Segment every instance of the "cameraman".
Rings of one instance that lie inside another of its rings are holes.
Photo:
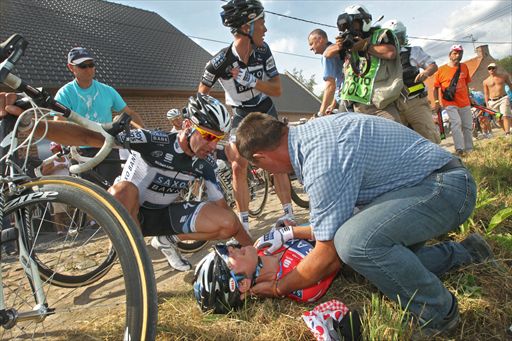
[[[367,114],[379,116],[401,123],[399,113],[394,103],[399,96],[403,86],[401,65],[398,47],[398,42],[392,31],[371,27],[372,16],[363,5],[350,5],[338,18],[337,24],[340,34],[336,39],[336,43],[327,48],[323,56],[327,58],[339,55],[342,60],[348,59],[349,63],[345,70],[345,80],[341,92],[341,99],[353,102],[355,111]]]

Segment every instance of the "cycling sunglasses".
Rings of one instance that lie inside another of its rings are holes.
[[[80,69],[93,68],[95,67],[95,63],[91,62],[92,63],[87,63],[83,62],[85,63],[81,63],[77,65]]]
[[[225,244],[218,244],[213,247],[218,256],[219,255],[228,267],[229,269],[229,263],[228,259],[229,255],[228,248]],[[234,281],[237,288],[239,288],[239,282],[246,278],[246,276],[242,274],[237,274],[232,270],[230,268],[230,274]],[[238,248],[242,247],[238,244],[234,244],[236,245],[230,245],[233,247]]]
[[[202,138],[209,142],[213,142],[214,141],[216,142],[222,140],[225,136],[225,134],[219,135],[214,134],[203,129],[199,126],[198,125],[194,125],[195,130],[198,131]]]

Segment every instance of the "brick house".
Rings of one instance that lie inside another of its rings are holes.
[[[482,81],[488,77],[487,65],[491,63],[496,61],[490,54],[488,45],[483,45],[476,47],[477,56],[473,58],[466,60],[461,61],[468,66],[469,71],[472,81],[469,85],[470,87],[483,92],[483,88]],[[433,88],[434,90],[434,76],[428,78],[425,82],[429,90],[428,97],[430,101],[432,107],[434,107]],[[500,72],[504,72],[501,69]]]
[[[0,0],[0,42],[18,32],[30,42],[25,55],[16,66],[15,73],[30,84],[43,87],[53,93],[72,79],[72,74],[66,69],[67,53],[72,47],[83,46],[94,54],[97,64],[96,79],[112,86],[119,92],[130,107],[140,113],[148,128],[170,128],[164,114],[171,108],[183,107],[190,96],[195,94],[206,62],[211,58],[210,54],[156,13],[101,0]],[[277,110],[292,121],[316,113],[321,101],[288,74],[281,74],[283,89],[281,97],[275,99]],[[210,94],[224,101],[224,91],[217,84]]]

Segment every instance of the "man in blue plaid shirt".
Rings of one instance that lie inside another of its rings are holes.
[[[473,233],[461,243],[449,241],[426,247],[426,241],[454,230],[468,218],[475,207],[476,185],[470,173],[459,159],[402,125],[379,117],[349,113],[328,116],[296,127],[290,127],[270,117],[254,112],[242,122],[237,132],[237,147],[241,154],[257,166],[273,172],[296,172],[310,198],[310,218],[312,230],[298,227],[273,230],[259,240],[257,246],[279,244],[291,238],[316,238],[316,246],[297,268],[280,280],[258,283],[252,293],[265,296],[283,296],[294,290],[311,285],[330,273],[340,260],[367,278],[391,299],[397,299],[415,315],[423,326],[423,333],[431,335],[455,329],[459,320],[457,300],[443,285],[437,276],[461,265],[492,258],[492,252],[482,236]],[[362,210],[353,216],[355,206]]]

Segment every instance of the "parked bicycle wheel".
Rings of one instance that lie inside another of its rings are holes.
[[[157,315],[156,287],[151,262],[147,254],[141,233],[126,211],[107,192],[84,180],[68,177],[48,177],[26,183],[22,192],[8,198],[4,216],[18,228],[20,236],[17,249],[26,249],[29,256],[34,262],[22,258],[23,264],[30,264],[25,268],[19,266],[18,255],[2,259],[2,273],[6,308],[15,308],[21,318],[13,320],[9,329],[4,328],[0,333],[0,339],[23,338],[36,339],[58,335],[65,339],[81,334],[83,329],[97,339],[119,339],[122,334],[126,340],[151,340],[155,338]],[[65,225],[56,226],[54,215],[49,222],[49,207],[57,203],[66,204]],[[79,226],[78,232],[69,231],[75,227],[71,212],[77,211],[86,213],[88,221],[94,221],[94,225]],[[37,288],[34,283],[35,272],[39,271],[44,282],[42,288]],[[44,292],[46,307],[36,304],[35,297]],[[65,236],[59,236],[58,231],[65,231]],[[114,262],[115,255],[119,256],[118,261]],[[95,287],[88,285],[96,281]]]
[[[309,208],[309,199],[302,185],[296,178],[295,175],[291,176],[290,174],[289,179],[290,177],[291,193],[291,198],[294,203],[303,208]]]
[[[262,212],[265,206],[268,197],[269,181],[269,177],[267,172],[263,169],[254,167],[250,165],[247,172],[249,192],[249,214],[251,217],[255,217],[259,216]]]
[[[180,251],[184,253],[193,253],[197,252],[202,249],[208,244],[208,240],[184,240],[176,243],[177,246]]]

